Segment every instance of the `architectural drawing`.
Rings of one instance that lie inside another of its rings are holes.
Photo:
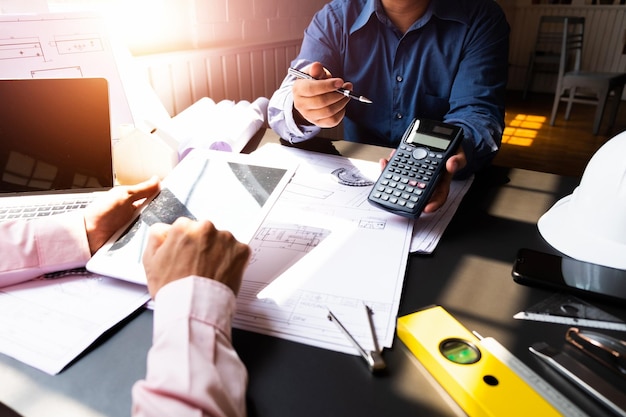
[[[93,14],[34,14],[32,15],[0,15],[0,77],[7,79],[40,78],[67,78],[90,77],[105,78],[109,85],[111,109],[111,129],[113,138],[117,138],[119,126],[135,123],[126,95],[118,58],[119,51],[115,50],[103,18]]]

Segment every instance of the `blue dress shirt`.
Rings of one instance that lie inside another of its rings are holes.
[[[504,14],[494,0],[432,0],[426,13],[403,35],[388,18],[379,0],[333,0],[318,11],[306,30],[299,55],[292,63],[293,67],[300,69],[317,60],[334,75],[354,84],[354,91],[371,99],[374,104],[365,104],[352,100],[348,103],[343,123],[345,140],[393,147],[397,146],[404,132],[414,117],[442,120],[462,127],[465,135],[463,147],[469,162],[464,173],[473,172],[492,159],[499,148],[504,126],[504,106],[508,69],[509,27]],[[295,79],[288,75],[270,100],[268,112],[270,126],[282,137],[292,142],[306,140],[318,134],[321,129],[315,126],[298,126],[293,119],[293,100],[291,88]]]

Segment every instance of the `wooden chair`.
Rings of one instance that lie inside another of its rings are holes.
[[[567,103],[565,115],[565,120],[569,120],[573,103],[590,104],[597,107],[593,125],[593,134],[597,135],[599,131],[608,99],[613,94],[615,102],[609,118],[609,131],[614,124],[626,81],[626,73],[614,72],[594,72],[581,70],[581,66],[584,29],[569,31],[564,30],[562,42],[557,84],[550,122],[550,125],[554,125],[559,105],[562,100]]]
[[[523,93],[523,98],[526,99],[528,92],[531,89],[535,73],[545,73],[558,74],[561,57],[564,33],[568,34],[575,31],[583,32],[585,20],[583,17],[567,16],[541,16],[539,22],[534,46],[529,61],[527,69]]]

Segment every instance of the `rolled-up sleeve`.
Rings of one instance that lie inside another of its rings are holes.
[[[295,78],[291,76],[287,76],[283,81],[281,85],[274,93],[270,99],[268,107],[268,124],[280,137],[292,143],[298,143],[312,138],[321,132],[321,128],[315,125],[299,126],[295,121],[293,115],[293,99],[292,88]],[[297,69],[301,69],[311,62],[299,61],[291,65]]]
[[[236,302],[233,292],[223,284],[206,278],[189,277],[170,283],[162,288],[157,295],[155,303],[153,345],[148,354],[146,379],[136,382],[133,388],[132,416],[242,416],[246,415],[245,396],[247,384],[247,371],[231,344],[231,328]]]

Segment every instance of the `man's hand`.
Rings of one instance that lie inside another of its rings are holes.
[[[459,170],[465,167],[467,163],[466,157],[462,147],[460,147],[456,154],[451,156],[446,162],[446,169],[440,176],[429,201],[422,212],[427,213],[435,212],[443,206],[447,199],[454,174]],[[382,171],[395,152],[395,150],[389,154],[388,160],[383,158],[379,160]]]
[[[84,216],[85,228],[91,253],[93,254],[118,230],[131,219],[137,208],[146,198],[151,196],[158,192],[159,188],[159,183],[158,178],[154,178],[132,186],[116,186],[101,196],[85,208]]]
[[[210,278],[228,285],[236,296],[240,287],[242,278],[250,256],[250,248],[246,245],[237,241],[230,232],[217,230],[210,221],[194,221],[182,216],[171,225],[159,223],[150,226],[148,241],[143,256],[143,262],[150,294],[154,298],[160,289],[168,283],[192,275]]]
[[[313,124],[323,128],[328,128],[337,126],[341,121],[345,114],[345,108],[350,99],[336,92],[335,89],[342,88],[352,90],[352,83],[345,83],[341,78],[333,78],[329,71],[324,68],[321,63],[315,62],[302,70],[312,76],[316,80],[311,80],[299,79],[295,81],[292,89],[294,101],[294,118],[298,124]]]

